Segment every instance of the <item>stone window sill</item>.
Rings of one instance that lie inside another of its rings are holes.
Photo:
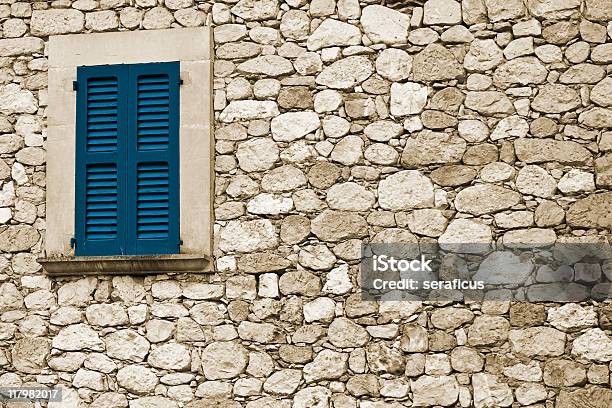
[[[210,258],[204,255],[182,254],[175,255],[135,256],[101,256],[55,257],[41,258],[37,261],[42,265],[47,274],[56,276],[61,275],[122,274],[139,274],[137,275],[164,273],[202,273],[211,271],[212,267]]]

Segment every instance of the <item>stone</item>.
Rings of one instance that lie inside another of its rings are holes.
[[[360,238],[367,234],[367,224],[364,218],[352,212],[328,210],[325,210],[312,220],[311,227],[312,232],[321,240],[329,242],[336,242],[353,238]]]
[[[535,48],[536,56],[543,62],[547,63],[560,62],[562,61],[563,57],[561,49],[558,46],[550,44],[546,44]]]
[[[440,81],[455,79],[464,75],[463,68],[457,59],[450,51],[440,44],[430,44],[413,58],[413,80],[421,82]]]
[[[375,5],[368,5],[362,11],[360,21],[366,36],[374,43],[383,43],[391,45],[396,44],[405,44],[407,40],[409,25],[410,27],[410,20],[409,16],[392,9],[383,6]]]
[[[561,21],[545,27],[543,28],[542,35],[547,42],[553,44],[557,45],[561,45],[566,44],[578,35],[579,33],[578,25],[574,22],[570,21]]]
[[[152,367],[168,370],[175,370],[180,371],[188,369],[190,367],[191,359],[188,349],[183,345],[175,343],[168,343],[158,347],[154,347],[149,354],[147,361]]]
[[[222,231],[220,237],[219,248],[225,251],[249,252],[272,248],[276,246],[278,241],[276,230],[269,220],[254,220],[250,221],[230,221]]]
[[[11,352],[12,364],[16,370],[23,373],[34,374],[39,374],[46,365],[45,360],[49,354],[50,350],[50,343],[47,339],[40,337],[34,338],[25,338],[17,341],[12,348]]]
[[[38,107],[37,101],[31,91],[23,89],[17,84],[9,84],[3,86],[0,90],[0,110],[7,114],[24,113],[34,113],[37,111]]]
[[[497,140],[510,137],[525,137],[529,130],[529,126],[526,120],[516,115],[513,115],[500,120],[497,124],[490,136],[491,140]]]
[[[279,7],[278,0],[239,0],[237,4],[230,9],[231,13],[247,21],[255,21],[272,19],[276,17]]]
[[[571,353],[572,355],[581,359],[585,359],[598,362],[607,362],[612,361],[612,339],[608,336],[599,328],[591,328],[573,341]]]
[[[426,25],[452,25],[461,23],[461,7],[460,3],[453,0],[429,0],[424,4],[423,11],[423,23]]]
[[[560,179],[557,186],[562,193],[573,193],[595,191],[595,182],[593,174],[577,169],[572,169]]]
[[[340,295],[348,293],[353,287],[349,274],[349,268],[347,264],[344,264],[332,269],[327,275],[326,281],[322,291],[326,293],[330,293]]]
[[[386,373],[398,375],[399,374],[403,374],[406,366],[405,359],[401,351],[395,348],[388,347],[385,343],[379,342],[381,343],[369,343],[366,347],[366,357],[370,370],[375,374],[381,374]]]
[[[310,89],[305,86],[292,86],[283,88],[279,91],[278,100],[279,106],[286,109],[292,109],[296,108],[301,109],[312,109],[314,104]]]
[[[294,68],[290,61],[283,57],[275,55],[264,55],[246,61],[238,65],[237,69],[248,76],[257,75],[261,75],[271,77],[283,76],[294,72]]]
[[[391,86],[391,92],[390,113],[395,116],[405,116],[413,114],[417,114],[421,112],[425,106],[427,102],[428,91],[427,87],[414,82],[408,82],[403,84],[397,83],[393,83]]]
[[[307,38],[309,33],[310,20],[307,13],[301,10],[289,10],[283,14],[281,21],[280,28],[282,34],[285,38],[297,40],[303,40]]]
[[[496,69],[493,77],[494,83],[500,87],[505,89],[511,86],[543,83],[547,79],[548,71],[544,65],[535,57],[526,56],[513,59],[501,65]]]
[[[529,55],[534,54],[533,39],[532,37],[523,37],[512,41],[505,47],[503,51],[504,55],[507,59],[511,59],[515,58]]]
[[[612,13],[609,2],[605,0],[586,0],[584,14],[586,18],[590,20],[601,21],[607,21],[612,20]]]
[[[466,108],[474,110],[484,115],[511,114],[514,112],[514,107],[506,95],[500,92],[494,91],[472,91],[467,93],[465,103]]]
[[[336,144],[331,153],[330,158],[335,161],[347,166],[356,164],[361,159],[363,154],[362,151],[364,143],[360,137],[352,135],[344,137]]]
[[[265,119],[274,117],[279,115],[278,108],[276,102],[270,101],[239,100],[241,101],[231,101],[229,105],[220,113],[220,120],[224,122],[229,123],[239,120],[244,120]]]
[[[132,393],[140,395],[146,395],[152,392],[157,384],[159,383],[157,376],[149,369],[145,367],[137,365],[128,365],[118,370],[116,378],[119,385]]]
[[[591,90],[590,97],[591,101],[599,105],[604,107],[608,107],[612,106],[612,97],[610,96],[612,93],[612,77],[606,77],[595,85]]]
[[[522,168],[518,173],[516,180],[516,186],[519,191],[524,194],[534,195],[539,197],[548,198],[552,196],[555,192],[557,187],[557,183],[553,177],[545,170],[541,167],[536,165],[529,165]]]
[[[468,330],[468,343],[473,346],[491,345],[498,344],[506,340],[510,326],[509,322],[505,318],[498,316],[491,316],[483,315],[481,316],[477,316]]]
[[[299,139],[316,130],[322,125],[316,113],[311,111],[312,112],[288,112],[280,115],[272,119],[271,125],[271,129],[274,140],[285,142],[290,142]]]
[[[306,387],[297,392],[293,397],[293,404],[292,408],[330,408],[329,401],[332,392],[327,388],[322,386],[315,386],[313,387]]]
[[[514,230],[506,232],[503,237],[503,244],[510,248],[524,248],[545,247],[554,244],[557,238],[557,237],[553,229],[529,228],[531,229]]]
[[[321,297],[305,304],[303,308],[304,320],[309,323],[319,321],[328,323],[332,321],[334,317],[335,302],[329,298]]]
[[[26,251],[33,247],[40,239],[40,234],[36,229],[30,226],[21,224],[22,225],[12,225],[2,230],[0,228],[0,251],[11,252],[17,252]]]
[[[337,379],[346,373],[347,367],[348,355],[346,354],[326,349],[324,349],[316,355],[313,361],[305,365],[303,369],[304,380],[308,383],[316,382],[322,380],[330,380]]]
[[[51,9],[47,10],[33,10],[30,25],[31,34],[34,36],[48,36],[72,33],[77,33],[83,30],[85,21],[84,14],[80,11],[73,9]]]
[[[410,231],[416,234],[432,237],[439,237],[445,231],[448,222],[446,218],[440,210],[428,209],[422,209],[420,210],[416,210],[411,213],[407,221]]]
[[[99,338],[98,333],[94,331],[91,327],[85,324],[77,324],[63,327],[53,339],[52,346],[57,349],[68,351],[90,350],[97,351],[102,351],[106,348],[104,342]]]
[[[511,190],[491,184],[479,184],[461,190],[455,199],[455,206],[458,211],[465,212],[475,215],[480,215],[500,211],[511,207],[519,203],[521,199],[519,194]]]
[[[44,43],[42,39],[33,37],[26,37],[22,38],[0,39],[0,55],[7,56],[29,55],[37,53],[42,53],[44,48]]]
[[[612,110],[604,108],[598,107],[594,107],[587,111],[582,112],[579,116],[578,121],[582,124],[594,128],[609,128],[612,123]]]
[[[379,205],[384,209],[393,210],[403,210],[433,206],[434,195],[433,192],[433,186],[430,180],[419,172],[415,170],[405,170],[391,175],[380,181],[378,188]]]
[[[145,357],[148,353],[150,348],[149,342],[142,336],[132,330],[125,329],[110,334],[105,337],[105,342],[108,356],[112,358],[137,362],[143,361]]]
[[[261,186],[264,191],[273,192],[277,193],[282,192],[295,190],[300,187],[306,185],[307,179],[301,170],[291,165],[286,165],[276,168],[264,175],[262,179]]]
[[[459,394],[459,386],[454,376],[434,376],[424,375],[415,380],[411,381],[411,389],[413,393],[413,406],[417,407],[436,406],[451,406],[457,402]]]
[[[452,187],[470,183],[477,175],[477,171],[471,167],[460,165],[449,165],[440,167],[432,172],[430,175],[432,181],[437,184],[443,186],[452,186]]]
[[[336,184],[329,189],[327,193],[327,202],[330,208],[335,210],[358,211],[365,211],[370,209],[374,205],[375,201],[374,194],[364,188],[364,187],[352,182],[348,182],[346,183]]]
[[[411,72],[413,59],[409,54],[402,50],[395,48],[388,48],[383,50],[378,54],[375,65],[377,73],[384,78],[394,82],[401,81],[408,78]]]
[[[519,330],[510,330],[508,338],[513,352],[522,355],[529,357],[551,357],[563,355],[565,347],[566,335],[562,332],[550,327],[532,327]]]
[[[320,49],[335,46],[348,46],[361,44],[361,33],[358,27],[350,24],[329,18],[324,20],[308,38],[307,43],[307,47],[309,51],[316,51]]]
[[[559,78],[559,82],[566,84],[594,84],[605,78],[605,71],[601,66],[585,63],[573,65],[563,72]]]
[[[579,200],[572,204],[567,212],[566,217],[568,224],[575,227],[592,228],[610,228],[612,225],[612,216],[610,216],[610,210],[612,207],[612,193],[606,192],[607,193],[592,194],[585,198]]]
[[[440,37],[437,32],[430,28],[419,28],[410,31],[408,39],[410,43],[417,45],[427,45],[435,42],[440,39]]]
[[[360,84],[371,76],[373,72],[373,68],[372,64],[367,57],[361,56],[349,56],[349,57],[341,59],[324,68],[322,72],[316,77],[316,84],[323,85],[335,89],[350,89]]]
[[[448,43],[471,43],[474,39],[474,35],[465,27],[461,25],[456,25],[458,26],[453,26],[444,31],[441,36],[441,41]]]
[[[86,14],[85,27],[94,31],[102,32],[103,31],[109,31],[118,28],[119,24],[119,20],[115,12],[111,10],[104,10]]]
[[[593,387],[589,388],[580,388],[573,391],[561,390],[556,400],[556,406],[559,408],[577,408],[591,405],[594,408],[604,408],[608,406],[612,403],[612,392],[610,389],[599,387]]]
[[[239,144],[237,150],[236,155],[240,168],[248,172],[269,170],[279,158],[279,149],[277,145],[272,139],[264,138],[255,138]]]
[[[407,140],[401,158],[401,163],[404,167],[413,168],[425,165],[459,162],[463,156],[467,144],[463,138],[450,134],[439,132],[433,132],[429,130],[423,130]]]
[[[342,96],[340,93],[334,90],[323,90],[314,95],[314,109],[316,113],[332,112],[339,108],[343,101]]]
[[[458,126],[458,134],[468,142],[480,142],[485,140],[489,135],[489,129],[487,125],[481,121],[473,119],[474,120],[463,120],[459,121]],[[504,133],[508,133],[505,130]]]
[[[513,399],[512,391],[508,384],[500,382],[495,375],[486,373],[477,373],[472,375],[472,383],[474,391],[473,399],[474,407],[481,408],[496,406],[503,407],[512,405]]]
[[[174,21],[174,18],[171,12],[165,8],[161,7],[154,7],[145,12],[144,17],[142,23],[143,28],[148,29],[160,29],[169,28]]]
[[[471,72],[484,72],[494,68],[501,64],[503,62],[504,56],[502,51],[492,39],[486,39],[484,40],[474,40],[471,44],[468,52],[465,57],[463,65],[464,68]]]
[[[572,110],[581,105],[581,99],[577,92],[569,87],[559,84],[547,84],[540,87],[536,96],[530,106],[535,110],[545,113],[561,113]]]
[[[128,323],[128,316],[123,307],[120,304],[114,303],[112,304],[97,304],[91,305],[87,308],[85,313],[88,321],[92,325],[104,327],[124,325]]]
[[[492,240],[492,236],[490,227],[474,220],[466,219],[457,219],[450,222],[445,232],[440,237],[438,241],[441,248],[462,253],[479,253],[488,248]]]
[[[587,380],[585,367],[582,364],[569,360],[558,359],[560,360],[552,360],[547,362],[544,367],[543,378],[545,384],[549,386],[558,387],[569,387],[584,384]]]
[[[351,348],[364,346],[368,341],[371,338],[366,329],[349,319],[341,317],[333,320],[328,329],[327,335],[330,341],[334,346],[342,348]]]
[[[603,44],[595,47],[591,52],[591,60],[596,63],[603,64],[612,62],[612,47],[610,47],[610,44]],[[591,49],[587,48],[587,55],[589,50]],[[584,57],[583,61],[587,59]]]
[[[234,378],[244,371],[247,365],[248,359],[248,354],[245,348],[239,344],[232,342],[216,342],[209,345],[203,350],[201,359],[203,372],[207,379],[212,380]]]
[[[572,141],[564,141],[548,139],[534,139],[523,138],[515,140],[514,145],[516,154],[519,160],[529,163],[558,162],[569,165],[574,164],[582,164],[591,158],[591,154],[582,145]]]
[[[292,369],[283,369],[272,374],[265,382],[263,386],[264,391],[277,395],[291,395],[296,391],[302,378],[302,374],[300,370]]]
[[[336,259],[332,252],[324,245],[310,245],[302,248],[299,253],[299,263],[304,267],[315,270],[328,270],[332,268],[336,260]]]
[[[463,373],[475,373],[481,371],[484,365],[484,360],[476,350],[469,347],[461,346],[452,350],[450,357],[451,361],[451,365],[454,370]]]

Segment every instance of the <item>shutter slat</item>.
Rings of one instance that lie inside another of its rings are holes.
[[[87,141],[87,150],[91,152],[113,152],[117,150],[118,128],[119,83],[117,77],[99,78],[94,77],[87,80],[86,95],[87,110],[86,117]]]
[[[115,163],[98,163],[87,165],[85,181],[85,231],[87,240],[116,239],[118,230],[118,180],[117,167]]]
[[[150,75],[142,75],[138,76],[136,87],[137,105],[136,109],[137,117],[136,121],[137,131],[137,141],[138,149],[143,151],[156,150],[163,150],[168,149],[170,129],[169,131],[170,91],[170,82],[168,74],[154,74]]]
[[[137,170],[137,222],[136,233],[138,239],[167,239],[169,232],[169,173],[168,163],[162,162],[155,162],[153,163],[139,163]],[[151,211],[152,207],[156,211]]]

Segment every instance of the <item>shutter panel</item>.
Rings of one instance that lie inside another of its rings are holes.
[[[124,66],[102,66],[98,67],[78,67],[77,73],[76,164],[76,192],[75,215],[76,255],[119,255],[125,253],[125,195],[127,123],[126,117],[128,69]]]
[[[179,205],[179,79],[179,62],[140,64],[130,66],[130,89],[129,124],[130,134],[128,150],[128,252],[134,254],[170,254],[179,252]]]

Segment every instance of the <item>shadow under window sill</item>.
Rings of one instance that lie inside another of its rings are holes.
[[[89,275],[112,274],[140,275],[170,273],[204,273],[212,271],[212,263],[209,256],[195,254],[174,254],[168,255],[126,256],[57,256],[40,258],[36,261],[41,264],[48,275],[58,276],[65,275]]]

